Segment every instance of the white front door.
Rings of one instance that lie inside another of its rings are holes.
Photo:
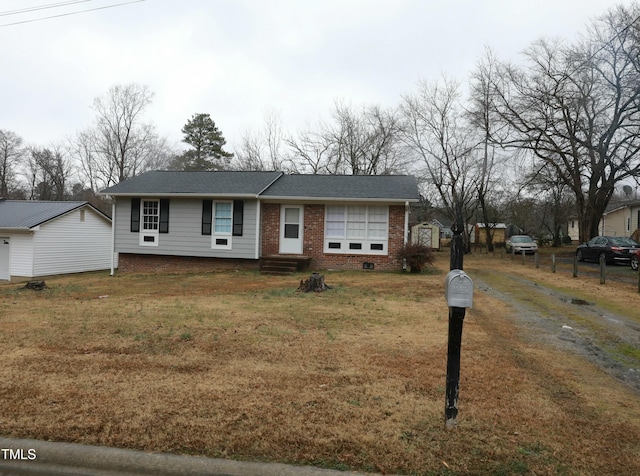
[[[281,205],[280,232],[280,243],[279,252],[282,254],[302,254],[303,246],[303,206],[293,205]]]
[[[10,238],[6,237],[0,237],[0,280],[10,280]]]

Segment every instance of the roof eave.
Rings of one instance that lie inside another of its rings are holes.
[[[419,198],[375,198],[339,197],[321,197],[299,196],[274,196],[264,195],[260,197],[262,201],[270,201],[274,202],[291,201],[310,203],[311,202],[361,202],[398,203],[400,204],[419,202]]]
[[[217,198],[235,198],[254,199],[258,197],[255,193],[202,193],[198,192],[178,193],[164,193],[160,192],[146,193],[133,192],[107,193],[98,192],[98,195],[113,197],[160,198],[200,198],[204,197]]]

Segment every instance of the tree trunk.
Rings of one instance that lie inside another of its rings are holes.
[[[324,283],[324,275],[320,275],[319,273],[313,273],[308,279],[300,281],[300,285],[297,291],[306,293],[311,292],[322,292],[328,289],[333,289]]]

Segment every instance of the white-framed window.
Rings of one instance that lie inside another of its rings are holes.
[[[389,214],[387,206],[356,205],[326,205],[325,210],[325,226],[324,253],[349,254],[365,254],[388,255],[388,232]]]
[[[232,249],[233,214],[233,201],[214,201],[212,206],[213,216],[212,248],[217,249]]]
[[[142,200],[140,205],[140,221],[141,225],[140,236],[140,246],[158,246],[160,213],[160,200]]]

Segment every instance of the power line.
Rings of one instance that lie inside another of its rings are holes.
[[[71,0],[73,1],[59,2],[59,3],[43,5],[25,8],[16,10],[12,10],[4,12],[0,12],[0,16],[7,16],[14,15],[36,11],[54,8],[92,1],[93,0]]]
[[[118,7],[130,4],[142,2],[146,0],[133,0],[131,1],[99,7],[61,14],[57,15],[53,15],[45,17],[27,20],[4,24],[0,25],[0,28],[5,27],[28,23],[46,20],[50,19],[80,14],[83,13],[100,10],[111,8]],[[80,1],[92,1],[90,0],[80,0],[75,3],[80,3]]]

